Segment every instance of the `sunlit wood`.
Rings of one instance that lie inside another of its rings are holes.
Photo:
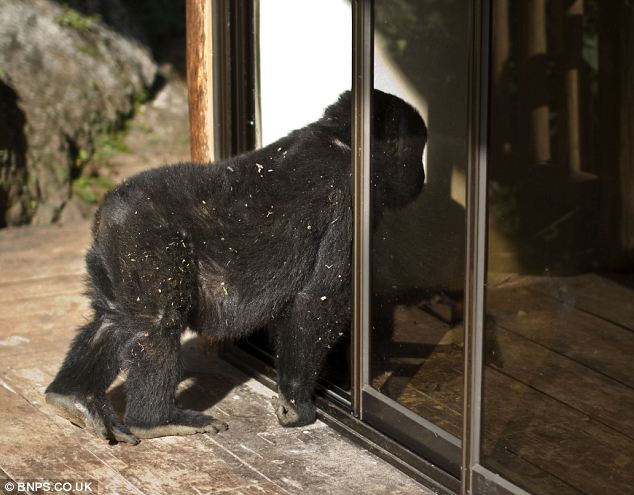
[[[191,156],[193,162],[206,163],[213,161],[214,157],[213,99],[212,30],[212,0],[186,0],[187,56],[187,76],[190,122]]]

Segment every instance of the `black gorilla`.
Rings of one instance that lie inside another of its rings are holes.
[[[315,421],[315,409],[312,398],[315,383],[327,351],[350,325],[352,220],[351,201],[351,96],[347,91],[315,122],[262,149],[207,166],[186,163],[154,169],[135,176],[110,193],[96,215],[93,231],[94,241],[88,253],[89,292],[95,316],[78,333],[57,376],[46,390],[46,401],[67,418],[105,438],[134,443],[140,438],[219,431],[227,425],[205,414],[176,407],[175,390],[181,376],[180,335],[186,327],[218,341],[241,338],[266,325],[275,329],[279,396],[275,407],[278,420],[284,426],[299,426]],[[373,118],[373,190],[377,204],[395,208],[409,203],[421,192],[424,179],[422,155],[426,140],[426,125],[414,109],[396,97],[375,90]],[[104,392],[121,370],[126,371],[127,404],[123,423],[118,420]]]

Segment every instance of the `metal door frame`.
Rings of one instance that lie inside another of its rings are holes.
[[[374,2],[370,0],[355,0],[352,5],[353,35],[353,81],[352,85],[353,107],[353,176],[354,192],[353,205],[354,227],[353,256],[353,317],[352,321],[353,363],[353,384],[352,405],[355,416],[374,426],[457,478],[460,474],[461,456],[461,443],[459,439],[371,387],[369,373],[370,345],[370,248],[370,227],[371,127],[371,94],[374,83],[373,72],[373,18]]]
[[[465,343],[463,447],[461,477],[461,494],[529,495],[526,491],[481,464],[481,448],[483,408],[483,373],[485,345],[485,309],[487,257],[487,175],[490,80],[490,68],[492,0],[478,0],[473,15],[473,47],[471,63],[470,116],[469,120],[470,136],[466,205],[467,219],[467,250],[465,292]]]

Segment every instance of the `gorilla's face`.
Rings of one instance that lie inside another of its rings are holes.
[[[427,130],[422,118],[414,108],[395,96],[374,90],[372,127],[372,190],[379,205],[394,208],[402,207],[415,199],[422,190],[425,177],[422,158],[427,138]]]

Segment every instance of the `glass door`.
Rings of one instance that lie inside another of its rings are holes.
[[[366,239],[368,246],[368,309],[365,348],[365,378],[362,382],[361,415],[363,419],[458,478],[460,471],[462,423],[464,350],[463,305],[465,272],[465,194],[468,153],[469,57],[472,41],[470,1],[457,2],[374,0],[372,36],[371,114],[372,140],[368,174],[369,201]],[[421,132],[406,111],[397,114],[386,110],[383,98],[376,90],[396,96],[414,109],[426,124],[424,153],[416,139]],[[424,174],[424,183],[412,175],[405,176],[405,167],[419,166]],[[390,147],[403,150],[389,166],[384,161]]]
[[[228,27],[234,29],[233,36],[249,46],[233,52],[228,64],[237,75],[233,77],[227,91],[232,91],[237,82],[249,81],[249,74],[253,74],[249,97],[251,104],[236,108],[238,114],[250,107],[254,110],[239,124],[242,134],[253,135],[249,148],[268,146],[294,131],[320,119],[327,107],[335,103],[341,95],[351,89],[352,27],[351,3],[344,0],[259,0],[250,2],[228,2],[230,7],[251,19],[250,30],[234,22]],[[350,333],[345,333],[329,352],[320,377],[319,391],[346,408],[350,406]],[[262,372],[274,376],[275,337],[271,328],[263,328],[238,343],[240,348],[257,357],[259,362],[249,363]],[[252,56],[241,65],[237,56],[250,50]],[[233,147],[228,154],[244,151]],[[324,36],[323,25],[328,25],[328,35]],[[347,159],[346,167],[351,168],[351,160]]]
[[[474,269],[471,311],[469,413],[463,493],[529,493],[537,495],[631,493],[634,482],[634,257],[634,132],[634,80],[631,62],[634,58],[634,8],[631,2],[580,0],[562,2],[493,0],[485,3],[482,17],[483,53],[491,54],[490,67],[482,64],[482,93],[481,148],[472,186],[473,239],[470,262]],[[498,357],[487,362],[487,354]]]
[[[484,368],[482,452],[483,464],[537,495],[628,493],[634,482],[634,358],[634,157],[632,143],[634,124],[634,79],[632,75],[634,12],[631,2],[617,1],[532,2],[521,6],[505,0],[493,1],[491,113],[489,123],[488,202],[489,233],[486,310],[490,316],[485,331],[501,353],[500,361]]]
[[[254,110],[236,126],[247,130],[253,145],[266,145],[314,119],[351,84],[352,146],[344,142],[333,144],[350,151],[355,216],[353,328],[329,354],[321,377],[320,404],[336,405],[346,413],[345,425],[373,438],[375,444],[389,438],[382,448],[406,458],[414,475],[436,480],[438,491],[458,490],[461,465],[461,442],[463,418],[464,321],[467,165],[470,158],[471,68],[473,6],[466,0],[439,1],[431,0],[324,1],[262,0],[253,4],[255,48],[251,56],[254,105],[242,107]],[[267,328],[241,344],[263,362],[273,363],[274,351]],[[226,81],[240,81],[240,66],[235,64],[242,50],[230,50],[229,65],[236,74]],[[248,362],[272,379],[273,370]],[[225,91],[234,90],[235,84],[227,82]],[[329,24],[328,36],[323,35],[323,25]],[[242,354],[233,362],[246,363]],[[237,135],[226,142],[239,143]],[[363,422],[352,420],[351,412]]]

